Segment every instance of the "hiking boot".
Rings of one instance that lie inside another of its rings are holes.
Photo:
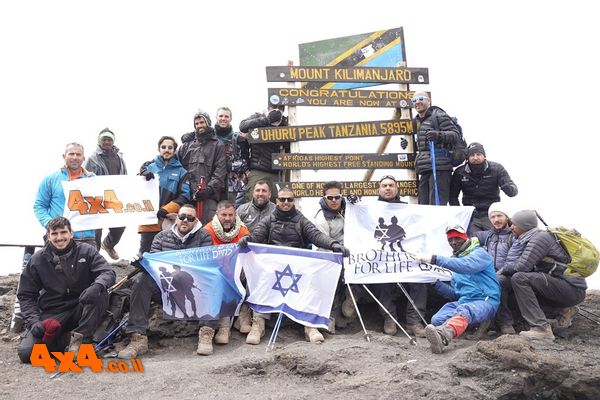
[[[234,324],[234,328],[238,330],[241,333],[249,333],[251,329],[252,321],[252,310],[244,303],[241,308],[238,316]]]
[[[551,326],[547,324],[543,327],[533,327],[528,331],[521,331],[519,335],[531,340],[545,340],[552,341],[556,338],[553,334]]]
[[[119,255],[115,249],[107,244],[106,239],[104,239],[101,244],[101,248],[106,251],[107,254],[114,260],[119,260]]]
[[[123,359],[137,358],[148,351],[148,340],[147,336],[137,333],[132,333],[130,336],[130,342],[125,348],[118,352],[117,357]]]
[[[500,328],[500,333],[503,335],[507,335],[505,334],[511,335],[515,335],[516,333],[516,331],[512,325],[501,325]]]
[[[471,334],[468,338],[471,340],[479,340],[483,339],[486,335],[491,325],[492,320],[486,320],[482,322],[481,322],[478,327],[476,331]]]
[[[353,301],[350,297],[347,297],[343,302],[341,308],[343,316],[347,318],[353,318],[356,316],[356,312]]]
[[[219,328],[215,336],[214,335],[214,340],[216,344],[227,344],[229,343],[230,333],[230,329],[228,325],[227,327],[223,327]]]
[[[560,329],[564,329],[569,328],[572,324],[572,319],[579,311],[578,306],[575,306],[562,309],[556,321],[552,326],[552,328]]]
[[[429,324],[424,328],[425,336],[430,344],[430,348],[433,354],[442,354],[445,347],[450,343],[454,336],[454,330],[450,327],[443,325],[439,327],[436,327],[430,324]]]
[[[213,347],[212,343],[215,332],[213,328],[206,326],[202,326],[199,331],[199,339],[198,346],[196,351],[198,355],[211,355],[213,352]]]
[[[265,319],[257,315],[254,315],[252,319],[252,324],[251,329],[246,338],[246,343],[249,344],[258,345],[265,333]]]
[[[75,353],[75,355],[77,354],[80,346],[83,342],[83,335],[77,332],[73,331],[71,333],[70,340],[67,351]]]
[[[336,318],[334,317],[330,317],[329,319],[327,331],[331,334],[335,334],[336,324]]]
[[[418,324],[411,324],[407,325],[407,332],[412,333],[415,337],[425,338],[426,336],[425,330],[421,324],[417,323]]]
[[[393,319],[389,317],[386,317],[384,321],[384,325],[383,330],[384,334],[389,335],[395,335],[397,332],[397,326]]]
[[[325,340],[322,334],[316,328],[305,326],[304,329],[305,336],[306,340],[312,343],[321,343]]]

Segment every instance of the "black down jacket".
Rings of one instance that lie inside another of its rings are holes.
[[[436,168],[437,171],[453,171],[453,166],[447,148],[449,145],[457,143],[459,139],[459,134],[449,116],[443,110],[433,107],[429,107],[422,118],[418,114],[415,118],[418,126],[416,139],[418,153],[415,162],[415,171],[420,174],[432,171],[432,164],[428,141],[426,139],[426,135],[427,131],[434,130],[440,132],[440,138],[434,145],[435,150]],[[437,123],[438,124],[432,119],[437,118]]]

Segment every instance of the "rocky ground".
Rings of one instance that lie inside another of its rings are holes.
[[[305,343],[301,330],[294,326],[283,327],[274,349],[266,353],[267,336],[260,346],[246,346],[243,336],[234,330],[230,345],[216,346],[213,356],[201,357],[195,354],[197,337],[164,337],[160,324],[156,325],[149,352],[143,358],[144,373],[69,373],[53,379],[41,368],[21,364],[14,353],[18,341],[7,330],[13,303],[17,276],[0,277],[0,399],[35,398],[94,399],[120,398],[161,399],[296,399],[311,398],[334,399],[496,399],[600,399],[600,326],[578,314],[571,327],[558,333],[555,343],[530,343],[517,336],[486,335],[482,340],[459,339],[452,342],[443,355],[432,355],[426,339],[419,339],[415,346],[400,332],[394,337],[385,336],[380,331],[381,322],[373,305],[366,305],[363,310],[367,316],[366,325],[372,336],[371,342],[366,342],[358,320],[331,336],[322,344]],[[591,290],[581,307],[600,316],[600,292]],[[193,329],[179,329],[179,334],[183,335]]]

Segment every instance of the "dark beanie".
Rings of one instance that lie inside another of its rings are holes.
[[[528,231],[538,226],[538,220],[536,212],[533,210],[522,210],[515,213],[511,218],[512,223],[524,231]]]
[[[477,152],[478,152],[484,155],[484,158],[486,155],[485,150],[482,144],[476,142],[470,143],[467,148],[467,155],[468,157],[472,155]]]

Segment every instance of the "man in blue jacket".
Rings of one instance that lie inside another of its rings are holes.
[[[78,143],[69,143],[66,147],[63,156],[66,164],[59,170],[49,175],[42,180],[35,198],[33,209],[36,216],[42,226],[46,229],[50,220],[56,217],[63,215],[64,208],[66,201],[61,182],[90,177],[95,176],[94,173],[88,171],[82,167],[84,160],[84,149],[82,145]],[[75,241],[85,242],[90,244],[97,248],[95,237],[95,230],[86,230],[73,232]]]
[[[453,257],[448,257],[437,255],[418,257],[419,261],[438,265],[453,271],[451,285],[438,281],[435,286],[438,292],[452,301],[444,305],[432,318],[431,323],[425,329],[426,337],[430,343],[432,353],[440,354],[453,338],[460,336],[467,328],[469,324],[478,324],[494,317],[500,303],[500,289],[491,256],[479,245],[477,238],[469,239],[464,229],[460,225],[447,228],[446,232],[448,241],[453,251]]]

